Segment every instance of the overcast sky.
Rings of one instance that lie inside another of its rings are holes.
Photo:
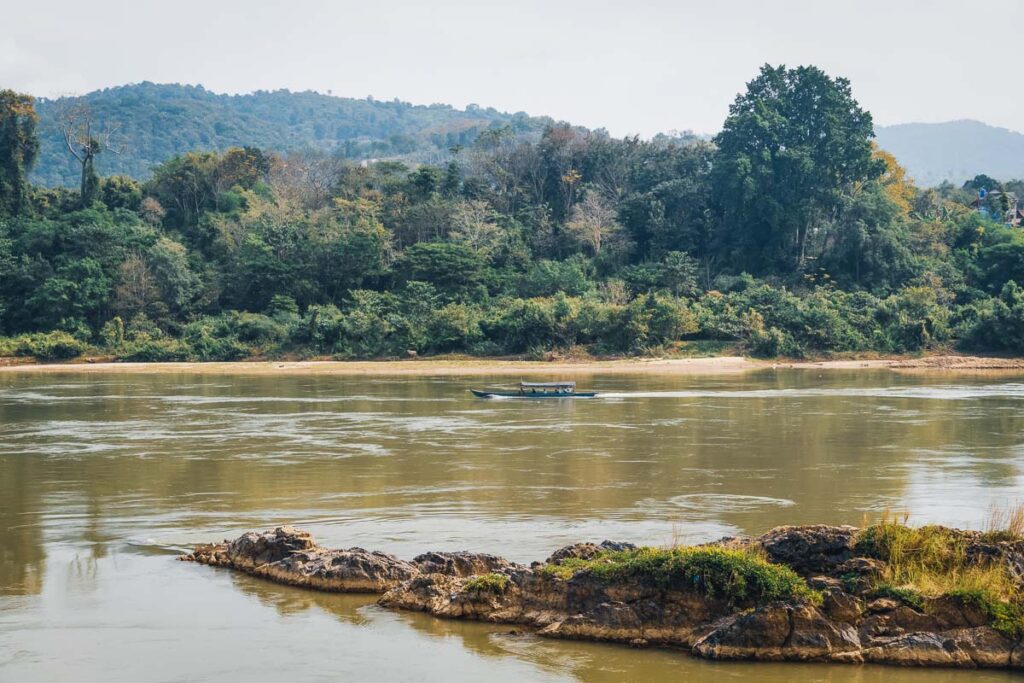
[[[237,93],[261,89],[314,90],[355,97],[397,98],[415,103],[479,104],[504,110],[543,114],[621,135],[674,130],[717,131],[731,101],[763,63],[814,64],[852,80],[855,95],[880,124],[971,118],[1024,132],[1024,87],[1020,80],[1024,51],[1024,0],[990,0],[978,5],[961,0],[704,0],[634,0],[630,2],[535,0],[496,2],[485,0],[290,0],[177,0],[164,2],[100,0],[36,0],[6,5],[0,35],[0,86],[49,97],[138,81],[198,83],[213,91]]]

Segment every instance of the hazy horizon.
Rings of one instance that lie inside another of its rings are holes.
[[[379,5],[309,0],[300,12],[265,1],[205,3],[185,0],[169,10],[114,0],[99,0],[89,5],[47,0],[9,9],[10,25],[0,40],[0,85],[49,98],[144,81],[200,85],[211,91],[238,95],[258,90],[311,90],[335,96],[449,104],[461,109],[470,104],[551,117],[621,135],[687,130],[716,133],[733,99],[764,63],[813,64],[852,81],[855,96],[880,126],[970,119],[1019,132],[1023,130],[1024,90],[1011,87],[1000,64],[1013,64],[1015,42],[994,40],[986,27],[995,16],[1000,26],[1024,25],[1024,3],[1002,0],[989,3],[977,29],[965,30],[972,16],[960,2],[912,0],[896,4],[873,0],[843,7],[792,0],[783,9],[747,0],[734,0],[716,5],[652,1],[633,4],[564,2],[554,6],[529,0],[510,11],[498,5],[452,0],[427,6],[405,0]]]

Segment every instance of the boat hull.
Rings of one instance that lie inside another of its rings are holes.
[[[546,393],[523,393],[516,391],[487,391],[470,389],[474,396],[481,398],[511,398],[534,399],[586,398],[590,398],[596,396],[597,392]]]

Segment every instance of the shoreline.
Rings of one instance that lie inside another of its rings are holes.
[[[426,376],[470,376],[557,375],[561,376],[612,375],[724,375],[777,369],[832,370],[879,370],[924,372],[993,373],[1024,374],[1024,358],[1006,358],[943,355],[939,356],[803,361],[754,359],[738,356],[722,356],[676,359],[601,359],[577,361],[538,361],[495,359],[466,359],[456,358],[361,361],[306,360],[298,361],[171,362],[159,363],[77,361],[64,363],[36,363],[22,359],[0,358],[0,374],[50,374],[73,373],[249,375]]]

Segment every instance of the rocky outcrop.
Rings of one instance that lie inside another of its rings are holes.
[[[412,562],[422,574],[439,574],[462,577],[466,577],[494,572],[512,568],[514,565],[503,558],[494,555],[463,551],[459,552],[428,552],[415,557]]]
[[[761,568],[784,565],[804,578],[788,575],[805,587],[785,598],[760,599],[754,585],[727,593],[712,583],[762,580],[734,574],[711,576],[707,567],[683,577],[641,570],[603,573],[600,567],[636,547],[626,543],[579,543],[556,550],[546,562],[523,566],[492,555],[464,552],[430,552],[406,562],[389,555],[360,549],[334,550],[319,547],[310,535],[287,526],[263,533],[250,532],[232,541],[201,547],[184,559],[234,569],[287,584],[329,591],[378,592],[382,607],[427,612],[438,617],[520,625],[535,629],[541,636],[685,648],[697,657],[731,660],[869,662],[917,666],[1024,668],[1024,642],[994,627],[991,615],[968,597],[921,598],[912,605],[872,590],[886,563],[859,553],[855,527],[818,526],[780,527],[754,539],[728,539],[701,548],[754,550]],[[1024,561],[1024,549],[1018,541],[999,542],[972,532],[957,532],[972,561],[1002,563],[1012,577]]]
[[[218,544],[201,546],[183,559],[210,565],[230,568],[285,584],[333,592],[352,592],[381,593],[420,573],[415,565],[381,552],[373,552],[358,548],[339,550],[318,547],[308,533],[286,526],[262,533],[249,532],[234,540]]]
[[[578,543],[560,548],[547,558],[546,563],[553,564],[558,564],[567,559],[590,559],[603,552],[628,550],[637,548],[634,544],[625,542],[614,542],[606,540],[599,544],[589,543]]]

